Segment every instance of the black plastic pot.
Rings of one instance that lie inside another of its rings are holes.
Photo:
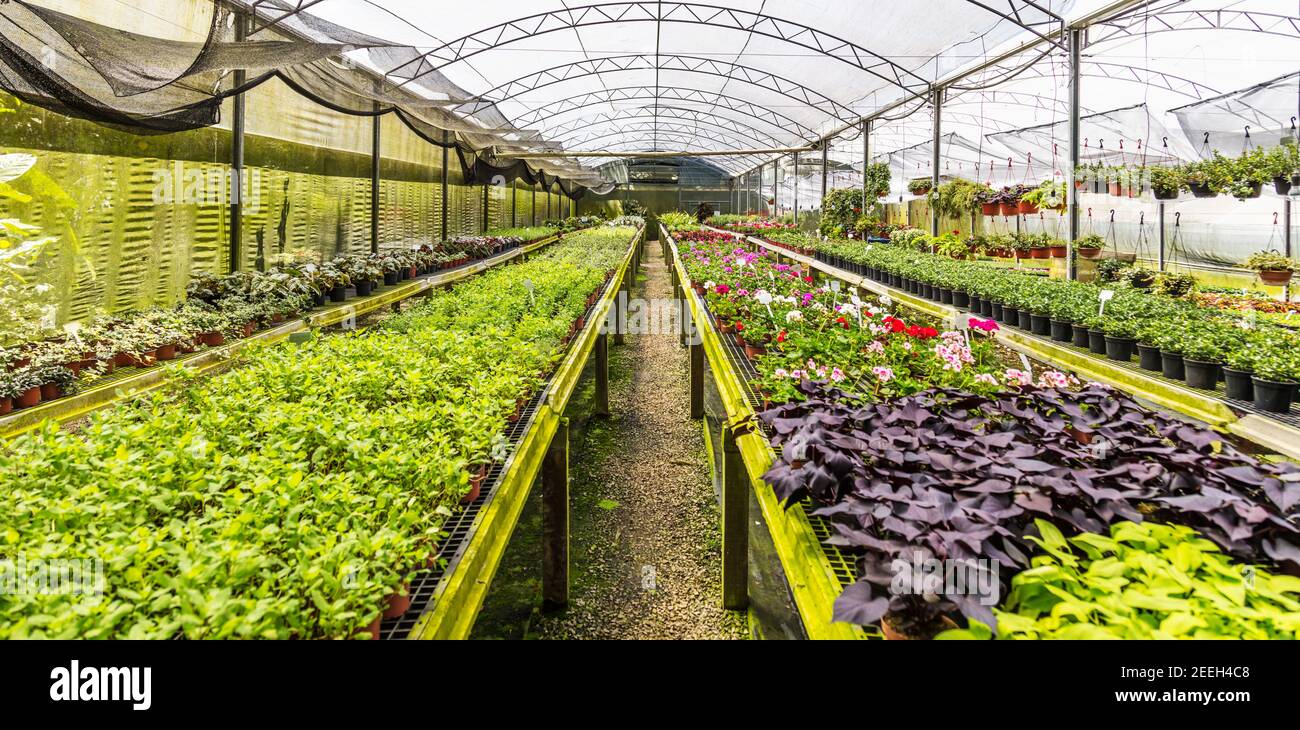
[[[1127,362],[1131,360],[1133,353],[1135,342],[1133,338],[1115,337],[1109,336],[1105,336],[1105,352],[1108,359],[1123,362]]]
[[[1088,331],[1088,347],[1091,353],[1103,355],[1107,353],[1106,341],[1106,337],[1103,331],[1090,329]]]
[[[1179,190],[1167,191],[1157,190],[1153,189],[1153,194],[1156,200],[1176,200],[1179,196]]]
[[[985,301],[989,309],[989,315],[995,320],[1000,322],[1004,321],[1004,306],[999,302]]]
[[[1291,179],[1288,177],[1280,177],[1273,178],[1273,185],[1276,193],[1280,196],[1287,196],[1292,187]]]
[[[1050,333],[1051,339],[1058,342],[1067,343],[1071,341],[1072,337],[1072,323],[1067,321],[1062,321],[1050,319]]]
[[[1189,183],[1189,188],[1193,195],[1198,198],[1212,198],[1217,196],[1217,193],[1213,192],[1208,186],[1203,184]]]
[[[1041,315],[1035,313],[1031,315],[1031,332],[1036,335],[1047,336],[1052,333],[1052,325],[1050,316],[1046,315]]]
[[[333,288],[330,293],[330,301],[336,303],[340,303],[345,301],[347,297],[347,290],[345,286],[339,285]]]
[[[1288,413],[1295,393],[1296,383],[1283,383],[1259,379],[1258,377],[1252,377],[1255,407],[1269,412],[1280,413]]]
[[[967,291],[951,290],[951,302],[955,307],[968,308],[971,306],[971,301]]]
[[[987,299],[982,299],[981,301],[982,305],[981,314],[987,317],[993,317],[995,303]]]
[[[1241,198],[1243,199],[1252,199],[1259,198],[1262,193],[1262,183],[1253,183],[1249,185],[1247,194]]]
[[[1146,370],[1157,372],[1162,371],[1162,363],[1160,349],[1156,346],[1148,345],[1139,343],[1137,346],[1139,357],[1139,366]]]
[[[967,308],[973,313],[977,314],[982,313],[983,302],[977,295],[967,294],[966,298],[967,302]]]
[[[1009,305],[1004,304],[1002,309],[1003,317],[1000,321],[1011,326],[1018,326],[1019,320],[1019,313],[1017,309]]]
[[[1032,328],[1032,315],[1028,310],[1021,309],[1017,310],[1018,318],[1017,325],[1021,330],[1030,331]]]
[[[356,287],[357,295],[361,297],[365,297],[370,295],[372,291],[373,283],[367,280],[368,281],[356,281]]]
[[[326,303],[327,299],[327,294],[323,293],[318,293],[313,296],[313,304],[318,307],[322,306]]]
[[[1190,387],[1206,390],[1215,390],[1218,384],[1220,367],[1219,363],[1201,361],[1184,358],[1185,381]]]
[[[396,285],[400,279],[400,274],[396,271],[384,272],[384,283],[389,286]]]
[[[400,277],[400,279],[404,281],[410,279],[410,272],[409,268],[400,269],[398,273]]]
[[[938,290],[940,303],[949,305],[953,304],[953,292],[951,289],[939,287]]]
[[[1162,367],[1161,371],[1164,377],[1176,380],[1185,380],[1185,370],[1183,358],[1181,354],[1161,351]]]
[[[1226,387],[1226,398],[1245,401],[1254,401],[1253,372],[1236,370],[1224,366],[1222,370]]]

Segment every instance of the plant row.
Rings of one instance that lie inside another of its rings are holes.
[[[376,633],[381,612],[400,613],[406,583],[433,560],[444,519],[480,486],[489,466],[506,458],[503,431],[560,360],[566,342],[627,251],[633,228],[606,228],[574,234],[521,265],[497,268],[447,290],[434,291],[425,303],[367,330],[314,339],[305,345],[250,347],[235,370],[191,384],[172,395],[154,395],[93,416],[73,434],[50,425],[16,439],[0,455],[0,481],[6,485],[7,510],[0,511],[0,558],[102,560],[104,580],[93,594],[21,592],[0,594],[0,638],[345,638]]]
[[[122,367],[148,368],[206,347],[218,347],[331,302],[342,302],[353,296],[370,296],[379,288],[488,257],[555,234],[555,228],[527,228],[463,237],[436,246],[426,245],[413,249],[388,249],[375,253],[342,255],[328,262],[286,265],[263,272],[237,272],[221,276],[205,273],[196,274],[187,289],[187,302],[172,308],[156,308],[120,316],[102,316],[66,329],[57,336],[37,341],[15,342],[0,350],[0,415],[62,397]]]

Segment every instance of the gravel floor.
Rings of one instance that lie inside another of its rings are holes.
[[[571,548],[573,581],[570,605],[565,612],[537,617],[530,633],[538,639],[740,639],[749,637],[746,616],[720,608],[720,537],[719,518],[699,423],[689,419],[688,353],[671,333],[627,336],[625,346],[612,348],[612,369],[618,365],[628,376],[611,380],[611,419],[592,422],[571,454],[572,535]],[[672,296],[668,271],[655,243],[646,246],[645,279],[637,295],[648,300]]]

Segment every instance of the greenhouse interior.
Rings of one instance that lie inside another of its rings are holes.
[[[1278,0],[1041,0],[597,2],[418,2],[414,0],[8,0],[0,5],[0,630],[5,639],[583,639],[720,640],[1295,639],[1300,631],[1300,312],[1295,201],[1300,195],[1300,5]]]

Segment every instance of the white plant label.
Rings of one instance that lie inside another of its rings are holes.
[[[1025,371],[1030,377],[1032,380],[1033,372],[1032,367],[1030,361],[1024,353],[1020,353],[1020,358]]]
[[[1115,290],[1102,290],[1099,294],[1099,316],[1103,314],[1106,302],[1110,301],[1115,295]]]
[[[841,284],[839,280],[834,280],[830,283],[830,287],[833,292],[838,293],[841,289]]]

